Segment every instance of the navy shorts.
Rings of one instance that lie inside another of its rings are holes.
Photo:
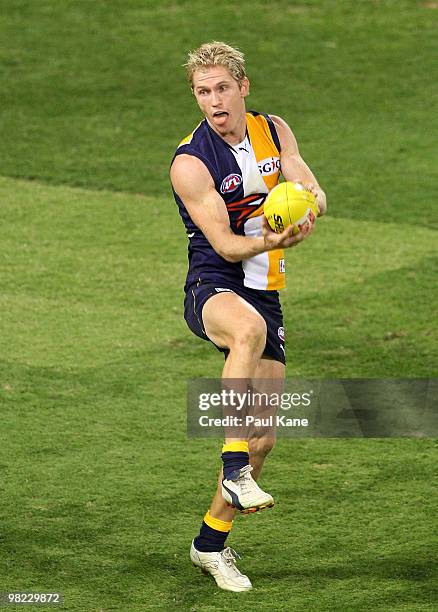
[[[214,284],[210,282],[198,281],[198,283],[190,285],[186,290],[186,295],[184,303],[184,317],[190,330],[199,337],[205,340],[210,341],[205,332],[202,317],[202,309],[207,300],[214,295],[226,291],[232,291],[244,299],[255,308],[265,321],[267,326],[267,338],[263,356],[268,357],[285,364],[285,350],[283,317],[278,292],[252,289],[222,282]],[[227,356],[230,349],[214,346]]]

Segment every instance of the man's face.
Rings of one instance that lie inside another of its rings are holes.
[[[193,91],[200,108],[212,126],[221,134],[226,134],[234,131],[245,115],[245,105],[244,98],[249,94],[249,81],[245,77],[241,85],[233,78],[228,69],[222,66],[216,66],[203,70],[196,70],[193,75],[192,80]]]

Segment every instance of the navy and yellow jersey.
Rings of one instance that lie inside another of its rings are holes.
[[[178,155],[183,154],[193,155],[203,162],[212,176],[216,189],[226,204],[232,231],[238,235],[255,236],[262,236],[262,221],[264,200],[269,191],[278,184],[280,172],[280,144],[274,124],[268,115],[251,111],[246,114],[247,129],[245,139],[237,145],[230,145],[216,133],[205,118],[192,133],[181,141],[173,159]],[[269,251],[235,263],[229,262],[216,253],[200,229],[194,224],[182,200],[174,190],[174,196],[189,239],[189,267],[186,284],[186,288],[194,282],[202,281],[216,283],[223,281],[233,282],[253,289],[268,290],[277,290],[283,288],[285,284],[284,250]]]

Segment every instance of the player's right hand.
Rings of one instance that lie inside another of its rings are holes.
[[[264,215],[262,229],[266,250],[270,250],[293,247],[300,243],[312,233],[314,226],[309,220],[298,229],[300,230],[297,234],[293,234],[294,225],[288,226],[283,232],[279,233],[274,232],[270,226],[266,217]]]

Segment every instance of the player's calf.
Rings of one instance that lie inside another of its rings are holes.
[[[249,439],[249,462],[253,469],[252,473],[254,478],[257,479],[261,472],[262,467],[267,456],[273,448],[275,444],[275,438],[266,436],[262,437]]]

